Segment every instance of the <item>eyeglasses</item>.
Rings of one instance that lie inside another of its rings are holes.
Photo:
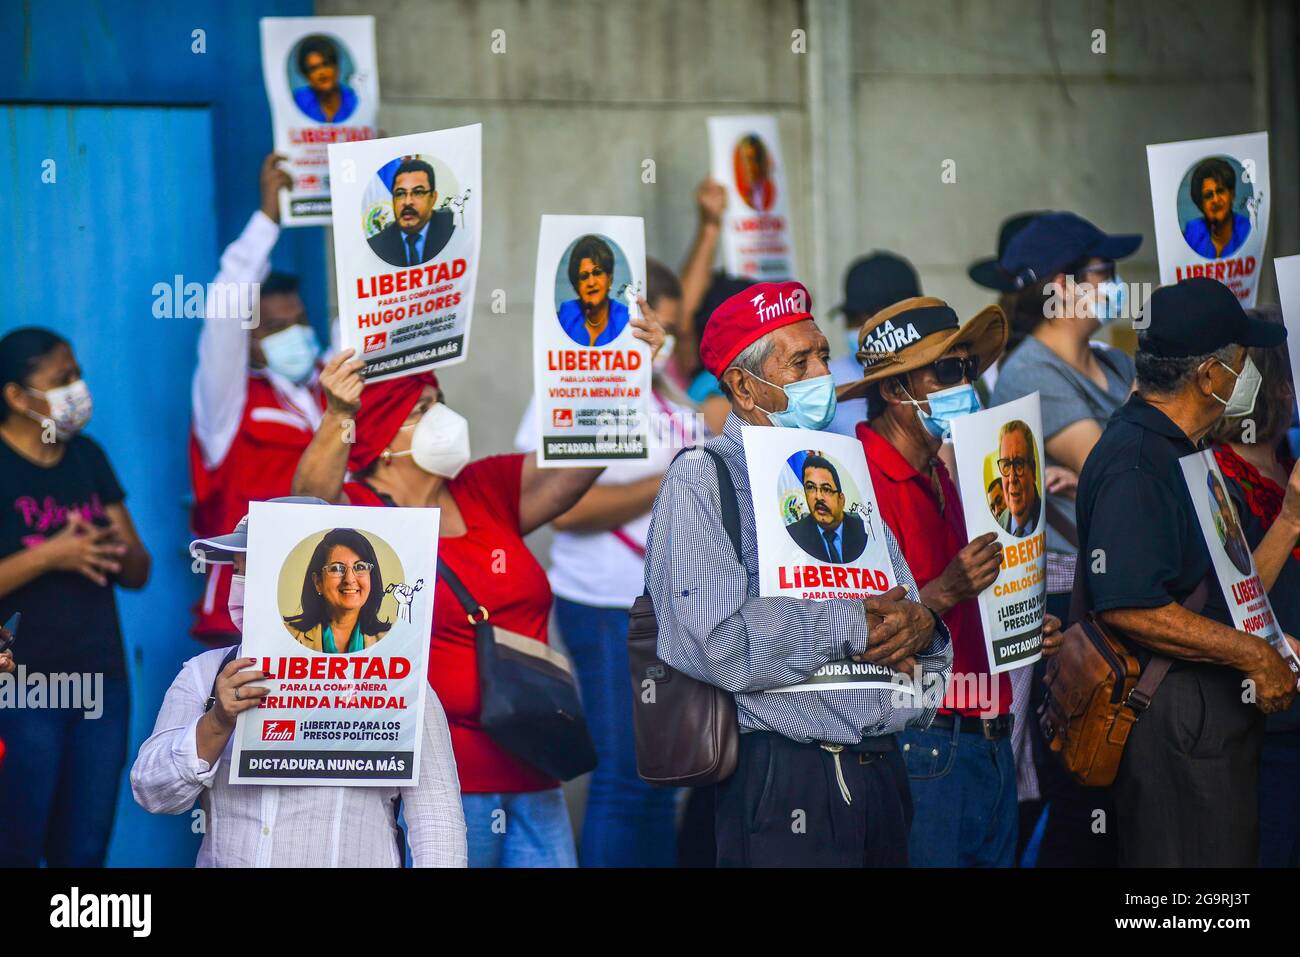
[[[599,267],[595,267],[589,272],[585,271],[581,271],[576,275],[580,283],[594,277],[598,278],[605,275],[605,271]]]
[[[962,357],[956,356],[938,359],[932,365],[936,379],[942,385],[954,385],[966,380],[973,381],[977,378],[979,366],[978,358],[973,356]]]
[[[340,579],[344,577],[349,566],[342,562],[335,562],[323,566],[323,571],[332,578]],[[373,563],[359,560],[350,565],[351,569],[356,577],[368,577],[372,569],[377,566]]]
[[[819,493],[824,496],[829,497],[838,494],[838,489],[828,484],[824,484],[818,485],[808,481],[804,486],[805,493],[810,494]]]
[[[1014,458],[999,458],[996,463],[999,471],[1004,476],[1010,475],[1013,470],[1016,475],[1023,475],[1030,464],[1031,460],[1024,457],[1018,457]]]
[[[417,187],[409,191],[404,188],[395,189],[392,193],[393,200],[402,201],[409,196],[414,199],[422,200],[428,197],[432,191],[423,187]]]

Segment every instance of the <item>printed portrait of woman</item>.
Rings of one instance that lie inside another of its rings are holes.
[[[771,176],[771,160],[766,146],[757,134],[749,134],[741,138],[734,151],[733,159],[736,188],[744,202],[754,210],[764,212],[772,208],[775,198],[775,184]]]
[[[558,321],[566,333],[574,342],[587,347],[603,346],[616,340],[629,322],[629,308],[614,295],[615,251],[610,242],[598,235],[589,234],[580,237],[573,245],[567,261],[567,280],[576,297],[559,303],[557,310]]]
[[[299,109],[311,119],[321,123],[341,123],[350,118],[358,106],[358,97],[355,91],[341,81],[340,50],[334,40],[324,35],[315,34],[302,39],[297,46],[296,67],[307,85],[293,89],[293,98]]]
[[[380,617],[380,608],[385,596],[385,585],[374,547],[365,535],[354,529],[338,528],[329,531],[315,547],[306,566],[297,610],[283,615],[285,625],[298,642],[310,649],[327,653],[350,653],[370,648],[384,637],[393,623]]]

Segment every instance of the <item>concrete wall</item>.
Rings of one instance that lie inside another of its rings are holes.
[[[761,112],[779,116],[794,196],[808,196],[803,57],[791,53],[790,31],[801,25],[801,4],[789,0],[728,0],[699,4],[660,0],[611,0],[603,3],[506,0],[406,0],[380,5],[360,0],[318,0],[317,14],[372,13],[376,18],[382,100],[381,127],[391,135],[483,122],[485,224],[470,359],[440,376],[452,402],[470,417],[475,454],[508,450],[532,386],[531,357],[532,293],[540,215],[547,213],[644,215],[648,253],[676,266],[684,255],[694,227],[693,188],[707,172],[706,117],[715,114]],[[807,204],[796,204],[793,217],[801,256],[808,247],[811,223]],[[506,291],[507,314],[494,315],[488,306],[494,289]],[[505,30],[506,53],[492,53],[492,32]],[[655,160],[655,183],[642,183],[643,160]]]
[[[966,316],[991,298],[965,276],[969,261],[994,252],[997,226],[1005,216],[1026,209],[1073,209],[1110,231],[1142,232],[1146,241],[1124,272],[1130,281],[1158,281],[1145,144],[1256,131],[1269,128],[1268,6],[1251,0],[1189,5],[1175,0],[1038,2],[1034,0],[926,0],[921,4],[865,0],[850,4],[854,59],[851,84],[858,178],[856,246],[893,248],[916,262],[926,292],[946,298]],[[1274,205],[1272,235],[1294,235],[1294,193],[1289,193],[1290,207]],[[1273,181],[1294,181],[1296,170],[1279,168],[1275,133]],[[940,182],[943,160],[956,161],[956,183]],[[1105,30],[1106,53],[1092,53],[1094,29]],[[1276,301],[1269,269],[1260,299]],[[1294,43],[1275,47],[1274,58],[1290,55],[1294,71]],[[833,255],[832,269],[842,269],[851,255]],[[1268,256],[1289,253],[1270,242]],[[1285,141],[1279,146],[1293,163],[1294,153]]]
[[[1009,213],[1036,208],[1075,209],[1107,230],[1141,231],[1148,239],[1125,272],[1131,281],[1157,280],[1145,144],[1252,131],[1294,118],[1294,105],[1275,101],[1295,88],[1294,0],[1227,0],[1210,6],[1169,0],[926,0],[902,4],[892,0],[606,0],[600,3],[553,0],[400,0],[382,6],[362,0],[317,0],[318,14],[372,13],[377,21],[383,101],[381,124],[391,135],[483,122],[485,226],[472,357],[443,376],[452,398],[470,416],[476,453],[507,450],[530,389],[531,296],[538,220],[543,211],[644,215],[649,253],[677,265],[693,230],[692,188],[707,171],[705,119],[714,114],[769,111],[780,118],[801,274],[822,309],[837,301],[845,266],[872,247],[896,250],[917,264],[925,290],[946,298],[965,316],[990,299],[965,276],[968,262],[993,252],[997,226]],[[1283,134],[1274,145],[1273,236],[1296,236],[1295,148]],[[506,291],[507,314],[494,316],[487,307],[494,289]],[[794,29],[807,31],[807,55],[791,50]],[[1093,29],[1105,30],[1106,53],[1092,53]],[[656,183],[640,180],[645,158],[656,161]],[[956,183],[940,182],[943,161],[955,161]],[[493,30],[505,30],[506,52],[492,53]],[[1274,299],[1270,271],[1261,300]],[[1268,255],[1292,252],[1271,242]]]

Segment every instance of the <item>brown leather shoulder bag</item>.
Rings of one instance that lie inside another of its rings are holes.
[[[1170,658],[1154,654],[1144,670],[1115,630],[1104,624],[1096,614],[1084,608],[1084,567],[1081,561],[1077,567],[1071,606],[1072,625],[1064,632],[1061,650],[1047,662],[1044,683],[1047,692],[1038,710],[1040,728],[1051,750],[1057,753],[1067,771],[1084,786],[1110,786],[1116,777],[1125,744],[1135,722],[1148,707],[1173,662]],[[1210,584],[1203,579],[1182,605],[1197,614],[1205,605]]]

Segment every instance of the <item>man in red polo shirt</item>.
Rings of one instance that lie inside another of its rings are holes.
[[[993,305],[962,326],[952,308],[939,299],[915,296],[888,307],[867,320],[858,336],[865,377],[839,389],[839,399],[866,397],[868,420],[857,424],[856,434],[863,443],[881,516],[893,532],[920,590],[921,600],[943,618],[953,640],[953,670],[942,707],[928,730],[905,730],[899,736],[909,774],[914,810],[909,849],[911,866],[1013,866],[1018,827],[1016,776],[1011,740],[1011,686],[1008,674],[990,675],[976,596],[996,580],[1002,555],[994,532],[969,541],[955,482],[939,456],[954,416],[980,409],[972,383],[1004,351],[1008,333],[1006,317]],[[1050,628],[1059,642],[1059,621]]]
[[[278,167],[283,157],[273,153],[264,159],[260,175],[260,205],[239,237],[224,250],[218,275],[209,286],[192,387],[192,430],[189,460],[193,490],[192,529],[199,538],[226,533],[247,512],[249,502],[288,495],[297,463],[320,423],[325,401],[318,382],[319,344],[308,320],[295,277],[270,271],[270,254],[279,236],[279,190],[291,184],[288,174]],[[205,589],[195,605],[192,635],[213,646],[233,644],[241,637],[227,614],[231,565],[208,565]]]

